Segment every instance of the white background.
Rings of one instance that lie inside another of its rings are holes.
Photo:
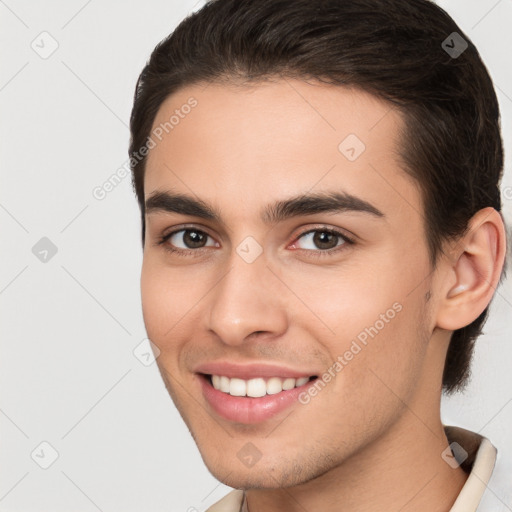
[[[188,13],[202,6],[202,0],[95,1],[86,0],[33,2],[9,0],[0,2],[2,59],[0,70],[0,145],[1,165],[0,216],[2,239],[0,278],[1,324],[2,330],[0,424],[2,435],[2,457],[0,465],[0,511],[184,511],[203,510],[229,490],[207,472],[194,443],[167,394],[155,364],[145,367],[132,352],[145,337],[140,305],[139,276],[142,257],[138,206],[128,177],[101,201],[94,198],[91,190],[105,182],[126,160],[129,137],[128,123],[136,79],[155,44],[167,35]],[[486,434],[498,448],[500,459],[512,466],[512,343],[512,291],[509,281],[498,289],[483,337],[477,343],[471,384],[465,393],[443,401],[443,421]],[[453,0],[439,2],[475,43],[491,73],[500,101],[507,162],[503,188],[511,186],[512,74],[510,65],[512,1]],[[44,264],[31,251],[43,236],[49,238],[59,251]],[[39,35],[46,30],[58,44],[58,49],[44,60],[31,48],[32,41],[50,50],[51,38]],[[58,459],[47,469],[42,469],[30,456],[43,463],[51,458],[52,448],[38,445],[45,440],[58,452]],[[511,189],[504,201],[505,217],[512,221]]]

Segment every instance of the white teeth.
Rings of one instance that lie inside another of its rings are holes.
[[[247,386],[247,382],[244,380],[236,378],[231,378],[230,381],[229,390],[229,394],[233,396],[246,396]]]
[[[274,377],[272,377],[267,381],[266,386],[266,393],[269,394],[276,394],[282,391],[283,389],[283,382],[280,378]],[[291,380],[295,380],[293,379],[288,379]]]
[[[283,390],[287,390],[292,389],[296,386],[296,380],[292,378],[288,378],[284,380],[282,386]]]
[[[247,381],[247,387],[246,392],[247,396],[252,397],[260,397],[264,396],[267,392],[267,387],[265,382],[263,378],[254,378]]]
[[[308,382],[309,378],[307,377],[303,377],[298,379],[297,380],[295,385],[298,386],[296,387],[301,386]]]
[[[302,377],[297,379],[291,378],[284,379],[277,377],[273,377],[266,380],[262,378],[256,378],[245,380],[238,378],[229,378],[225,376],[211,375],[212,383],[214,388],[230,395],[235,396],[263,397],[267,394],[271,395],[276,394],[282,391],[289,390],[303,385],[309,381],[309,377]]]
[[[230,380],[228,377],[222,376],[220,377],[219,388],[220,390],[226,393],[229,393],[230,391]]]

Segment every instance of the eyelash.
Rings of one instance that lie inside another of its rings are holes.
[[[319,249],[315,250],[305,249],[297,249],[299,250],[306,251],[311,256],[317,258],[327,257],[346,249],[347,245],[354,245],[355,241],[339,231],[331,228],[323,227],[317,227],[319,228],[310,229],[299,234],[295,240],[297,241],[302,237],[310,233],[320,232],[335,235],[343,240],[342,244],[326,250]],[[207,248],[188,249],[175,248],[165,243],[174,235],[182,231],[194,231],[205,235],[209,237],[208,233],[192,227],[181,227],[183,228],[171,232],[159,238],[156,245],[160,245],[168,252],[188,257],[196,257],[201,255],[203,249]]]

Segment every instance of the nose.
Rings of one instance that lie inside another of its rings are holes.
[[[223,275],[210,293],[207,305],[208,310],[205,317],[208,323],[207,328],[215,333],[224,344],[235,346],[240,345],[247,341],[250,336],[255,333],[264,334],[270,338],[278,337],[287,330],[287,319],[286,308],[283,302],[283,286],[267,266],[268,262],[262,253],[254,262],[248,263],[234,251],[226,266]]]

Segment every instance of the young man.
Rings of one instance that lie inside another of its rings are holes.
[[[444,11],[427,0],[214,0],[183,21],[169,37],[157,46],[138,81],[132,114],[130,151],[134,186],[141,209],[144,256],[141,281],[144,321],[166,386],[213,476],[235,489],[209,511],[462,511],[511,509],[504,490],[491,485],[497,450],[488,439],[464,429],[441,424],[440,395],[462,389],[467,381],[473,345],[481,329],[503,269],[506,245],[499,190],[503,164],[497,100],[488,74],[473,44]]]

